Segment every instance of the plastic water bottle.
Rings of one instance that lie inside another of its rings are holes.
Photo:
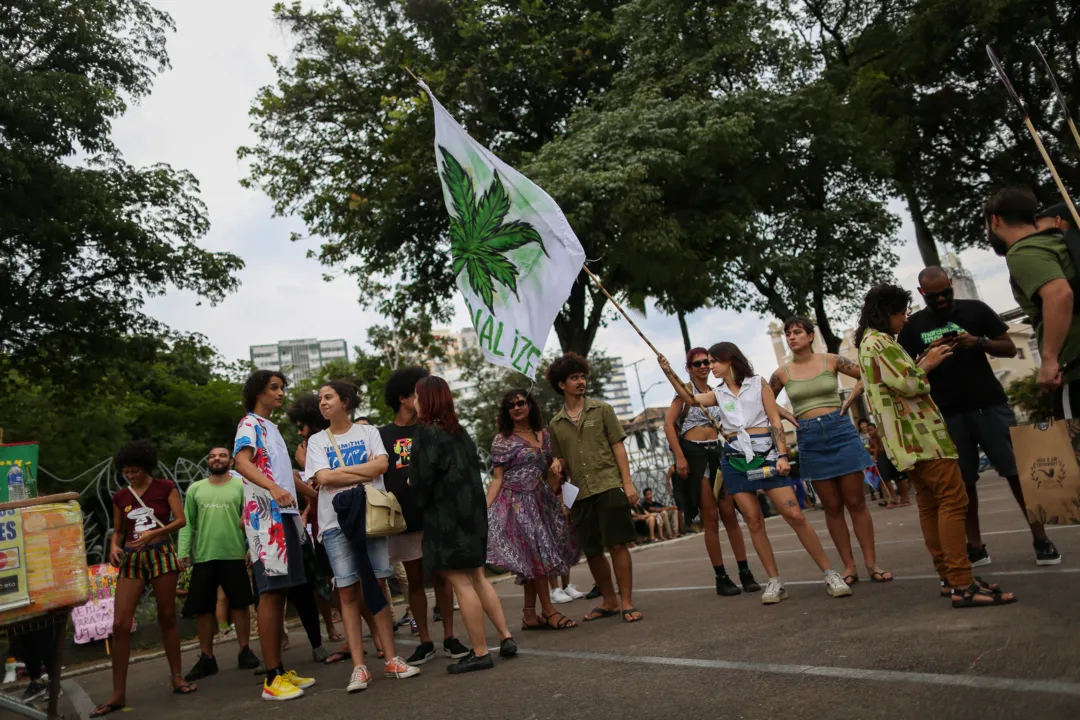
[[[8,472],[7,478],[8,494],[8,501],[12,502],[26,499],[26,491],[23,473],[19,466],[13,466]]]
[[[764,465],[761,467],[747,471],[747,480],[752,482],[755,481],[760,481],[771,477],[776,474],[775,468],[769,465]]]

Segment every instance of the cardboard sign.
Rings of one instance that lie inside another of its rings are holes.
[[[87,572],[91,588],[91,597],[85,604],[72,609],[72,619],[74,627],[74,639],[76,643],[84,644],[94,640],[103,640],[111,636],[114,619],[114,592],[119,570],[108,563],[88,567]],[[131,632],[135,632],[136,624],[133,619]]]
[[[1054,421],[1011,428],[1012,440],[1026,506],[1028,521],[1052,525],[1080,524],[1080,420]]]
[[[25,557],[24,536],[21,511],[17,509],[0,511],[0,612],[24,607],[30,604]]]

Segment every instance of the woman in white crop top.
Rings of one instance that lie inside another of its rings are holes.
[[[724,483],[742,512],[759,558],[770,578],[762,597],[763,604],[773,604],[785,599],[787,595],[782,583],[756,494],[758,490],[763,490],[796,534],[804,548],[822,571],[828,592],[835,598],[850,595],[851,591],[838,572],[830,567],[829,560],[820,540],[800,509],[792,486],[787,476],[790,472],[786,442],[775,397],[769,385],[753,371],[753,366],[734,343],[724,342],[712,346],[708,352],[712,374],[723,382],[713,391],[691,395],[681,383],[673,381],[676,391],[685,402],[706,408],[719,406],[725,441],[722,468]],[[660,355],[658,361],[669,377],[673,377],[668,361]]]

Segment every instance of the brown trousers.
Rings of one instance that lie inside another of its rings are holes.
[[[966,530],[965,526],[968,498],[957,459],[939,459],[919,462],[906,472],[915,490],[924,540],[932,558],[939,577],[954,588],[966,588],[974,582],[972,571],[966,548]]]

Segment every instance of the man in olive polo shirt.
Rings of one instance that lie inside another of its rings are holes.
[[[1036,329],[1042,363],[1037,376],[1038,385],[1053,395],[1055,418],[1071,418],[1080,412],[1080,324],[1075,313],[1074,286],[1077,281],[1077,270],[1060,229],[1050,228],[1040,231],[1037,227],[1038,200],[1027,187],[1010,187],[998,191],[985,204],[984,213],[989,243],[996,253],[1006,256],[1014,298],[1031,320]]]
[[[555,472],[565,474],[580,491],[571,509],[571,517],[595,581],[602,594],[603,602],[584,617],[586,622],[620,614],[625,622],[639,622],[644,617],[632,604],[632,561],[627,545],[637,538],[630,510],[638,501],[638,494],[631,480],[628,457],[623,442],[625,434],[611,406],[603,402],[585,397],[589,365],[585,359],[573,353],[567,353],[552,362],[546,375],[554,391],[564,397],[564,406],[549,425]],[[611,556],[621,599],[617,598],[609,566],[604,554],[605,548]]]

